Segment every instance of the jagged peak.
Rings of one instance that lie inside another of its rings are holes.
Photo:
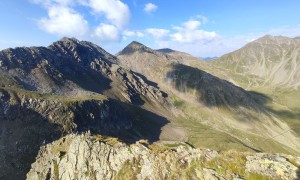
[[[83,43],[83,41],[81,41],[73,37],[72,38],[66,37],[64,37],[59,40],[52,43],[53,44],[49,46],[51,46],[61,44],[59,45],[70,46],[82,45]]]
[[[68,42],[75,42],[79,43],[81,42],[77,39],[73,37],[72,38],[66,37],[61,38],[59,41]]]
[[[82,41],[75,38],[73,38],[63,37],[63,38],[55,42],[51,45],[48,48],[52,50],[59,54],[65,54],[69,56],[73,57],[79,61],[89,63],[91,59],[92,60],[96,58],[96,59],[100,59],[105,61],[110,64],[111,63],[116,63],[117,61],[116,57],[115,57],[96,44],[93,43],[88,41]]]

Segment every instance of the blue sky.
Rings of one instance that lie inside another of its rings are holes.
[[[240,0],[148,0],[33,0],[0,0],[0,49],[19,46],[47,46],[65,36],[94,42],[113,54],[119,51],[131,41],[136,40],[155,49],[166,47],[190,53],[195,56],[203,57],[212,56],[219,56],[237,49],[249,42],[266,34],[287,36],[292,37],[300,36],[300,0],[254,0],[248,1]]]

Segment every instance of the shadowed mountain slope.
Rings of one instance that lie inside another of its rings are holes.
[[[247,141],[243,146],[253,147],[253,149],[264,149],[268,146],[266,142],[270,140],[274,136],[283,133],[279,138],[275,140],[291,147],[294,146],[294,150],[298,149],[299,145],[299,138],[295,136],[293,132],[285,132],[291,128],[284,122],[279,119],[266,105],[270,98],[265,95],[259,95],[259,93],[248,91],[229,82],[204,71],[198,68],[205,67],[204,69],[212,70],[213,66],[196,58],[185,58],[191,56],[184,53],[174,51],[169,49],[156,51],[149,48],[137,42],[133,42],[119,52],[117,57],[122,65],[144,75],[149,79],[156,82],[169,96],[175,108],[174,112],[178,115],[176,121],[179,124],[189,130],[189,141],[195,144],[207,143],[211,147],[216,149],[215,145],[212,141],[222,144],[225,147],[232,143],[229,147],[234,147],[239,146]],[[205,134],[223,134],[223,138],[200,141]],[[260,141],[258,137],[253,138],[253,134],[262,136]],[[267,146],[255,144],[262,141]],[[225,141],[231,142],[227,144],[222,143]],[[215,132],[209,132],[207,128],[209,129]],[[291,143],[286,142],[292,139]],[[267,138],[266,141],[261,139]],[[130,48],[130,53],[127,52]]]

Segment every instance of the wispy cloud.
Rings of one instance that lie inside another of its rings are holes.
[[[200,27],[202,24],[203,23],[199,20],[191,19],[181,24],[183,25],[179,26],[176,26],[172,28],[177,32],[171,35],[172,40],[177,42],[186,43],[194,43],[200,41],[208,41],[212,40],[217,37],[217,34],[215,32],[211,31],[206,31],[202,29],[200,29]]]
[[[139,31],[133,31],[127,30],[123,32],[123,35],[126,37],[136,37],[141,38],[145,36],[144,33],[143,33]]]
[[[202,27],[200,26],[207,22],[207,18],[203,18],[205,17],[203,16],[199,17],[190,19],[178,26],[173,26],[173,28],[169,30],[167,29],[156,28],[152,28],[146,29],[147,34],[148,33],[158,41],[168,41],[171,43],[193,43],[201,41],[210,41],[218,37],[217,33],[216,33],[212,31],[206,31],[200,28]]]
[[[147,31],[146,32],[148,33],[157,40],[161,40],[166,39],[170,37],[169,32],[170,34],[170,31],[166,29],[150,28],[145,30]]]
[[[147,3],[144,8],[144,11],[148,13],[151,13],[157,10],[158,8],[158,6],[152,3]]]
[[[151,28],[145,30],[151,37],[155,39],[155,44],[151,46],[159,48],[170,48],[182,51],[187,52],[195,56],[203,57],[208,56],[220,56],[238,49],[250,42],[263,36],[267,34],[274,35],[281,35],[285,36],[292,37],[300,36],[300,24],[295,26],[285,26],[271,29],[264,32],[249,33],[247,34],[231,36],[226,36],[217,33],[213,31],[207,31],[202,28],[204,24],[209,23],[209,20],[205,16],[197,15],[184,22],[179,25],[173,27],[169,29]]]
[[[254,39],[258,36],[254,35],[230,37],[223,37],[219,34],[213,31],[208,31],[203,29],[203,25],[209,22],[208,18],[204,16],[200,15],[196,15],[178,25],[174,26],[169,29],[153,28],[146,29],[145,32],[155,39],[155,46],[158,48],[170,48],[182,51],[187,52],[196,56],[219,56],[223,54],[237,49],[249,42],[249,39]]]

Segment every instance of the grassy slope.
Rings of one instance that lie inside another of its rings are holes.
[[[237,85],[246,89],[249,91],[257,92],[262,94],[270,99],[264,106],[267,107],[274,117],[287,123],[290,127],[293,132],[300,138],[300,100],[299,102],[300,96],[300,89],[294,89],[274,87],[269,84],[263,84],[262,79],[256,76],[251,77],[249,76],[245,76],[241,74],[237,74],[223,69],[219,67],[218,70],[220,72],[215,72],[208,68],[206,70],[211,73],[219,77],[224,78],[228,77],[227,80],[232,82]],[[260,146],[266,146],[268,150],[266,151],[272,150],[265,145],[267,144],[263,144]],[[276,144],[281,150],[280,144]],[[257,84],[253,84],[254,81]]]
[[[199,105],[188,103],[176,96],[172,96],[170,98],[177,107],[176,108],[183,112],[184,116],[180,116],[175,119],[175,123],[179,126],[183,127],[189,132],[188,142],[193,145],[197,147],[206,147],[220,151],[234,149],[239,151],[262,152],[282,153],[295,154],[300,154],[292,149],[286,147],[279,143],[271,139],[264,138],[255,134],[250,132],[248,133],[228,126],[224,123],[215,123],[223,116],[228,116],[226,110],[222,111],[218,110],[210,110],[205,109]],[[212,118],[211,114],[215,114]]]
[[[141,53],[141,55],[135,54],[125,58],[125,64],[134,70],[143,73],[149,79],[158,83],[161,89],[167,93],[173,104],[176,108],[174,110],[178,116],[171,121],[176,124],[176,125],[185,129],[189,135],[188,142],[198,147],[208,147],[213,149],[222,150],[235,149],[245,151],[252,151],[256,150],[260,151],[273,152],[296,153],[283,145],[270,139],[266,140],[262,137],[254,134],[259,134],[259,132],[255,132],[239,131],[238,128],[230,128],[224,122],[228,120],[237,120],[237,115],[225,109],[219,108],[211,109],[200,105],[194,100],[200,95],[196,93],[191,89],[185,88],[185,92],[183,93],[178,92],[168,85],[164,79],[166,73],[173,66],[166,61],[161,60],[157,57],[151,58],[151,54]],[[233,83],[245,88],[251,77],[246,77],[241,74],[236,74],[229,71],[225,71],[220,68],[212,66],[210,63],[196,62],[192,61],[189,65],[208,72],[223,79],[233,82]],[[135,61],[142,61],[138,64],[151,63],[151,66],[154,66],[155,62],[160,63],[165,62],[164,66],[160,66],[160,71],[153,68],[137,67]],[[142,59],[138,57],[144,57]],[[255,125],[259,127],[259,124]],[[260,79],[257,80],[259,83]]]

